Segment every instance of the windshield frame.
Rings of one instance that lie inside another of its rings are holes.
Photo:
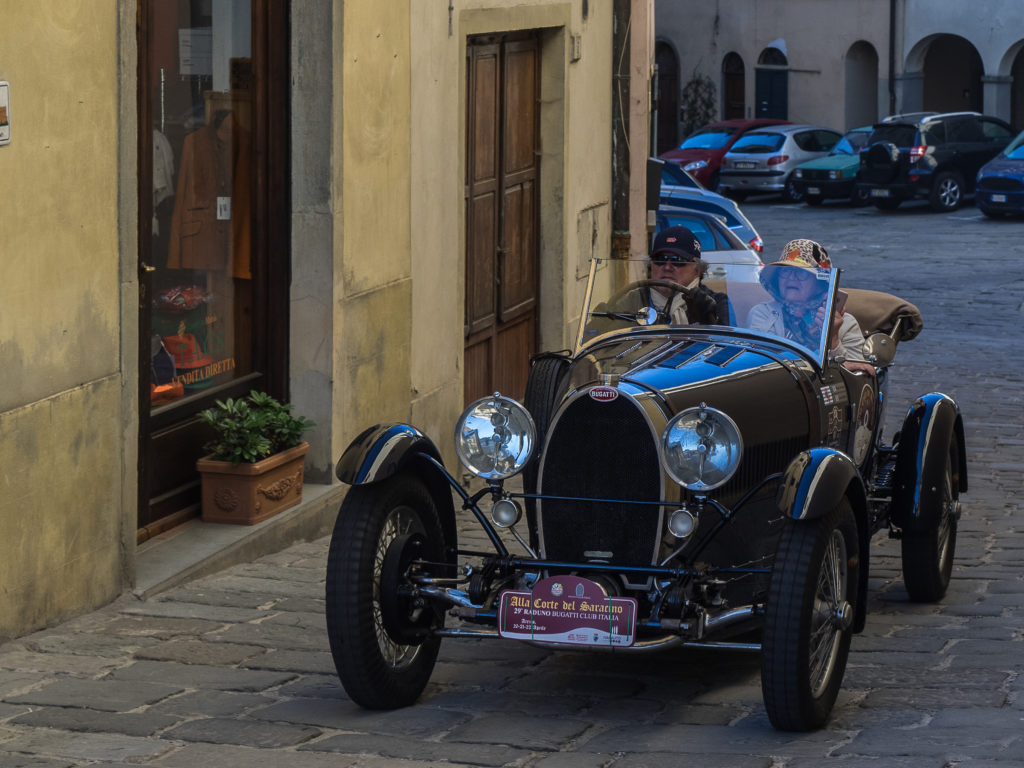
[[[813,364],[819,371],[827,367],[832,339],[831,323],[823,323],[816,349],[806,346],[793,339],[745,326],[747,318],[736,318],[735,324],[711,325],[678,325],[663,323],[624,325],[605,331],[588,330],[588,325],[604,298],[611,296],[616,290],[632,284],[632,280],[624,281],[609,292],[598,285],[611,279],[610,266],[626,262],[625,274],[640,269],[644,275],[649,259],[612,259],[592,258],[574,348],[575,357],[588,348],[625,334],[667,333],[704,336],[718,334],[787,348]],[[774,299],[761,285],[750,280],[751,265],[718,263],[713,265],[713,270],[724,270],[726,280],[706,281],[715,290],[723,289],[728,295],[730,283],[733,287],[733,294],[752,291],[770,303]],[[827,283],[824,294],[825,317],[832,317],[838,292],[841,269],[816,269],[815,278]],[[738,279],[732,281],[729,275],[739,275]],[[762,269],[775,267],[780,265],[765,265]]]

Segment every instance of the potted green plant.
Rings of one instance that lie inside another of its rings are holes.
[[[283,404],[268,394],[252,390],[246,398],[220,400],[198,415],[217,435],[203,447],[210,453],[196,461],[202,480],[202,519],[208,522],[254,524],[299,503],[302,493],[304,461],[310,445],[302,439],[303,433],[314,425],[310,420],[291,415],[291,404]]]

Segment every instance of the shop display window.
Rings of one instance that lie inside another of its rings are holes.
[[[221,384],[226,384],[253,372],[253,318],[252,218],[253,208],[252,11],[249,0],[154,0],[150,7],[149,113],[152,121],[152,185],[153,201],[150,306],[150,400],[153,407],[177,402]]]

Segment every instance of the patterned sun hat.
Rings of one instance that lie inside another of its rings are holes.
[[[774,265],[801,266],[813,268],[831,268],[832,264],[827,252],[823,246],[812,240],[804,238],[798,238],[790,241],[783,247],[781,257]]]

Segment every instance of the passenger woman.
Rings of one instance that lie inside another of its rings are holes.
[[[755,305],[749,312],[746,325],[750,328],[793,340],[812,350],[818,348],[826,313],[828,281],[822,270],[831,269],[833,265],[824,247],[810,239],[795,239],[786,244],[779,260],[763,267],[760,277],[761,283],[774,299]],[[837,306],[832,318],[832,338],[831,356],[841,360],[849,370],[873,373],[873,366],[866,362],[863,350],[864,337],[858,322],[843,306]]]

